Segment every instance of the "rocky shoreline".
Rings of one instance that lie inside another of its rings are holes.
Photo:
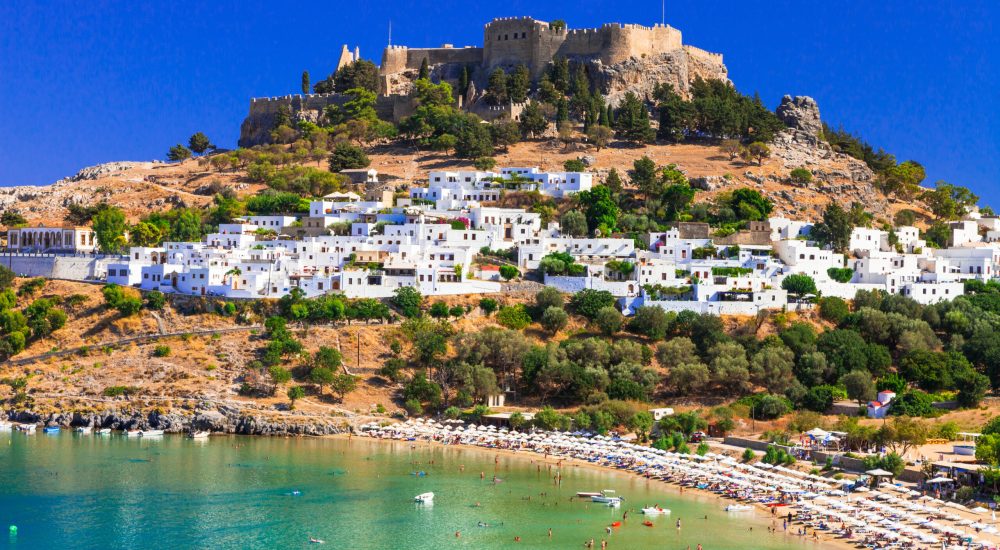
[[[220,406],[214,409],[207,409],[190,412],[170,412],[112,409],[101,412],[67,412],[41,413],[30,410],[6,410],[2,417],[12,422],[38,424],[70,428],[84,426],[117,430],[157,429],[169,433],[183,433],[193,431],[207,431],[230,434],[269,436],[321,436],[347,433],[351,431],[350,424],[346,418],[328,420],[296,418],[292,417],[276,419],[252,415],[232,407]]]

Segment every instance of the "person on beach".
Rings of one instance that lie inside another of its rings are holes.
[[[676,522],[676,529],[679,530],[682,528],[681,520],[679,517]]]
[[[548,530],[548,537],[551,538],[552,536],[552,530],[550,527]]]
[[[455,533],[455,537],[458,538],[460,538],[461,534],[460,535],[460,531],[456,531]]]

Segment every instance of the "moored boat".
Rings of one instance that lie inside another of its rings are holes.
[[[123,434],[127,437],[140,437],[142,434],[142,430],[137,429],[135,430],[123,430]]]
[[[13,427],[12,423],[5,421],[0,421],[0,431],[11,431]]]
[[[653,516],[658,515],[668,515],[672,512],[668,509],[662,508],[658,506],[654,506],[652,507],[648,507],[642,508],[642,513],[645,515],[649,515]]]
[[[725,507],[725,511],[729,512],[748,511],[752,509],[752,506],[744,504],[730,504]]]
[[[139,435],[142,437],[163,436],[164,432],[163,430],[156,430],[151,429],[147,430],[141,430]]]
[[[434,492],[427,492],[414,497],[414,502],[421,503],[432,503],[434,498]]]
[[[43,428],[43,432],[46,433],[56,433],[60,432],[60,427],[58,426],[47,426]]]
[[[208,438],[211,432],[207,431],[197,431],[188,433],[188,438],[195,439],[199,439]]]
[[[597,497],[602,496],[602,493],[598,492],[577,492],[576,495],[577,497],[586,498]]]
[[[112,429],[108,428],[101,428],[103,429],[96,430],[95,433],[99,435],[107,435],[111,434]]]
[[[591,496],[592,502],[603,503],[607,503],[616,502],[619,504],[625,499],[622,497],[615,496],[615,490],[606,489],[601,492],[601,495],[595,495]]]
[[[86,434],[87,433],[91,433],[93,427],[89,426],[80,426],[76,428],[75,427],[75,432],[78,433]]]
[[[16,427],[17,430],[23,432],[34,432],[38,426],[34,424],[18,424]]]

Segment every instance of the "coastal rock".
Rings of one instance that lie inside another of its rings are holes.
[[[808,96],[795,96],[785,95],[775,111],[776,115],[789,127],[803,132],[817,138],[822,132],[822,125],[818,106],[814,99]]]
[[[28,410],[9,411],[1,416],[16,422],[68,427],[85,426],[117,430],[158,429],[168,433],[181,433],[198,430],[247,435],[284,435],[323,436],[349,432],[351,428],[347,419],[330,419],[293,415],[266,418],[262,415],[247,414],[232,407],[221,405],[217,408],[201,410],[195,413],[174,411],[168,412],[153,411],[147,412],[110,409],[99,413],[55,413],[43,414]]]

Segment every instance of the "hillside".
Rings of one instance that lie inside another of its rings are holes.
[[[496,155],[497,166],[538,166],[544,170],[558,170],[566,160],[588,157],[590,168],[602,177],[613,167],[623,174],[637,158],[647,155],[659,165],[674,163],[692,179],[695,186],[706,190],[696,197],[696,203],[709,199],[720,191],[746,186],[758,189],[775,202],[775,214],[800,219],[817,219],[825,205],[834,200],[846,205],[854,201],[862,202],[877,219],[891,220],[894,213],[906,207],[926,215],[923,205],[890,200],[872,185],[872,172],[858,160],[811,145],[792,141],[782,142],[781,135],[772,148],[772,155],[760,165],[731,161],[712,144],[653,144],[638,148],[616,142],[600,151],[581,144],[565,147],[556,140],[526,141],[515,144]],[[214,192],[227,186],[242,196],[253,194],[265,186],[247,181],[245,172],[237,170],[213,171],[195,158],[179,163],[140,162],[132,163],[110,163],[82,170],[79,174],[48,186],[0,188],[0,211],[14,209],[22,213],[30,224],[62,224],[68,211],[67,206],[74,203],[90,205],[105,201],[122,208],[132,221],[152,212],[188,206],[210,205]],[[473,169],[473,162],[400,144],[369,147],[370,166],[378,171],[382,179],[409,182],[425,181],[428,170]],[[789,175],[791,169],[805,167],[815,175],[810,184],[792,184]],[[309,163],[310,166],[326,169],[323,163]]]

